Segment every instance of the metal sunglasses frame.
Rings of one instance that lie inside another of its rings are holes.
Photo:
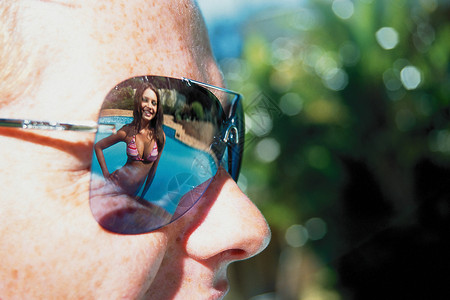
[[[69,122],[61,121],[48,121],[25,119],[16,119],[0,118],[0,127],[19,128],[23,129],[40,130],[71,131],[101,133],[114,133],[116,130],[115,125],[109,124],[102,124],[92,121],[79,121],[81,122],[73,121]],[[238,129],[236,125],[236,112],[238,105],[242,98],[241,94],[231,90],[183,77],[180,80],[181,80],[190,86],[193,84],[234,95],[234,97],[231,101],[231,104],[227,120],[229,124],[226,124],[226,129],[220,140],[226,143],[230,143],[239,144],[239,138]]]

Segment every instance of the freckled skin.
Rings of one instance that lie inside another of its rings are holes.
[[[15,129],[0,128],[0,180],[1,184],[0,201],[0,299],[205,299],[222,296],[227,287],[225,278],[226,266],[233,261],[244,259],[255,255],[267,245],[270,235],[266,222],[258,210],[242,193],[225,171],[219,171],[207,192],[185,216],[170,225],[151,233],[138,235],[120,235],[107,232],[96,223],[89,209],[89,194],[90,164],[94,134],[58,132],[25,132]],[[143,1],[54,1],[18,0],[20,36],[24,37],[21,51],[37,61],[31,73],[37,76],[16,79],[25,81],[20,86],[29,86],[30,79],[36,82],[26,92],[15,94],[0,109],[1,117],[59,120],[95,120],[104,97],[113,86],[130,77],[149,74],[177,77],[183,76],[222,86],[222,77],[211,54],[208,38],[199,13],[194,4],[187,0]]]

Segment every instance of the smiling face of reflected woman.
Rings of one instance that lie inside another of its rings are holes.
[[[232,262],[254,256],[268,245],[270,231],[261,213],[223,169],[219,170],[209,187],[197,204],[179,220],[154,232],[137,235],[121,235],[104,231],[92,217],[89,206],[90,167],[94,134],[59,132],[33,132],[2,128],[0,132],[1,181],[0,204],[0,258],[0,299],[219,299],[227,292],[226,268]],[[92,1],[48,0],[19,0],[0,2],[0,28],[8,28],[0,47],[0,55],[0,79],[0,113],[1,117],[52,120],[96,120],[104,97],[116,84],[130,77],[148,74],[190,78],[216,85],[222,85],[222,76],[212,56],[206,31],[200,14],[194,3],[187,0],[147,1],[104,0]],[[27,86],[27,90],[19,90],[19,86]]]
[[[142,117],[146,120],[149,121],[153,119],[156,115],[157,111],[158,101],[156,94],[152,89],[148,88],[144,91],[143,96],[141,102]]]

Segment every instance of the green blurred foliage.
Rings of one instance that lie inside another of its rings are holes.
[[[196,120],[202,120],[204,119],[204,115],[203,106],[198,102],[193,102],[191,105],[193,113],[193,116],[194,114]]]
[[[332,261],[369,236],[392,224],[421,224],[410,212],[416,210],[420,202],[418,198],[417,169],[425,160],[437,167],[448,169],[450,165],[449,95],[450,91],[450,2],[434,0],[356,0],[352,2],[343,0],[312,0],[300,8],[256,17],[244,27],[246,39],[241,59],[228,59],[221,62],[230,88],[241,91],[246,99],[247,145],[243,169],[243,186],[249,196],[262,210],[274,232],[273,253],[288,246],[283,235],[292,224],[302,224],[314,217],[319,217],[327,223],[327,233],[323,239],[306,243],[324,263]],[[355,188],[355,182],[359,182],[362,173],[365,180],[363,185]]]
[[[110,92],[107,96],[103,105],[101,109],[114,109],[133,110],[134,106],[134,89],[130,86],[124,86],[126,87],[121,87],[113,89]]]

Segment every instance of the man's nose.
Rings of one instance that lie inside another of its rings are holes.
[[[235,182],[224,169],[221,168],[210,185],[204,196],[207,199],[213,199],[203,219],[200,223],[191,233],[187,240],[186,249],[190,256],[200,260],[207,259],[219,254],[223,254],[230,261],[246,259],[255,255],[262,251],[269,244],[271,233],[266,221],[261,213],[257,208],[239,188]]]

